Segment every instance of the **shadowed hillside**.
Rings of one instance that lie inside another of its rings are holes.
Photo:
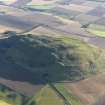
[[[0,68],[1,66],[0,75],[1,77],[6,78],[11,80],[22,81],[28,81],[35,84],[43,84],[47,82],[57,82],[67,80],[79,80],[84,78],[88,75],[97,73],[99,70],[103,70],[105,66],[104,67],[105,62],[104,61],[105,57],[104,55],[104,51],[97,49],[99,48],[94,48],[81,41],[70,38],[59,38],[55,39],[50,37],[38,37],[29,35],[27,36],[13,36],[6,39],[1,39],[0,42]]]
[[[103,72],[105,67],[105,54],[104,50],[91,46],[79,40],[66,37],[60,37],[55,39],[54,37],[40,36],[26,35],[23,35],[19,36],[12,36],[8,38],[4,39],[0,39],[0,77],[4,78],[8,80],[26,82],[28,82],[36,85],[54,83],[59,83],[64,81],[68,82],[75,81],[83,79],[100,72]],[[35,105],[36,101],[38,105],[44,105],[39,103],[45,103],[45,101],[48,97],[47,94],[51,95],[51,97],[47,103],[52,102],[54,97],[58,97],[59,98],[56,94],[56,93],[51,87],[47,86],[46,88],[46,86],[40,90],[34,97],[31,97],[24,101],[26,105]],[[60,93],[63,98],[64,96],[63,100],[67,99],[69,102],[70,98],[75,104],[73,105],[81,105],[79,101],[76,101],[75,96],[73,99],[72,93],[70,96],[66,89],[65,91]],[[61,102],[55,99],[58,104],[59,105],[64,105],[65,100]],[[59,89],[61,89],[61,87],[59,87],[57,91],[59,92]],[[45,94],[42,99],[42,94]],[[40,97],[41,101],[38,101]],[[21,104],[23,103],[19,103],[19,105]],[[20,101],[18,102],[23,102],[21,101]],[[45,90],[50,90],[48,91]]]

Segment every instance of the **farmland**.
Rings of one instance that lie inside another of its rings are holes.
[[[105,0],[0,0],[0,105],[104,105],[105,103],[105,4]]]
[[[102,25],[92,24],[87,28],[87,31],[93,34],[93,35],[101,37],[105,37],[105,26]]]
[[[104,37],[105,37],[105,31],[95,30],[89,29],[88,31],[92,33],[97,36]]]

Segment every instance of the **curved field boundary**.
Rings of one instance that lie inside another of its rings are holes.
[[[60,93],[60,91],[51,83],[48,85],[57,93],[60,98],[64,101],[65,105],[72,105],[72,103],[68,102],[68,100],[64,97],[62,93]]]

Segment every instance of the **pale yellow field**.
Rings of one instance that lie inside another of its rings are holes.
[[[57,1],[58,0],[33,0],[29,3],[27,4],[30,5],[35,5],[33,4],[38,5],[42,5],[47,4],[51,4]]]
[[[9,104],[1,100],[0,101],[0,105],[12,105],[10,104]]]

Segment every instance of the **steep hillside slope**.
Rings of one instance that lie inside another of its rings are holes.
[[[45,83],[47,79],[50,82],[54,82],[68,80],[79,80],[84,78],[88,75],[93,74],[104,71],[105,63],[105,53],[104,51],[97,48],[92,47],[85,43],[75,39],[62,37],[63,38],[53,38],[47,37],[19,36],[14,36],[7,39],[4,39],[0,40],[0,58],[1,56],[0,62],[0,66],[2,70],[0,72],[0,76],[6,78],[21,81],[28,81],[35,84],[36,83],[40,83],[38,84]]]
[[[78,101],[73,103],[80,105],[78,99],[73,98],[73,96],[68,94],[65,90],[60,93],[63,98],[58,97],[56,97],[58,93],[54,92],[55,91],[53,88],[49,88],[46,84],[50,84],[51,82],[54,86],[55,83],[64,82],[71,82],[83,79],[95,74],[99,73],[104,72],[105,64],[105,51],[103,50],[87,44],[86,43],[76,39],[65,37],[59,37],[53,38],[55,37],[41,36],[26,35],[22,35],[20,36],[12,36],[8,38],[4,39],[0,39],[0,66],[1,68],[0,73],[0,77],[11,80],[15,81],[28,82],[37,85],[42,84],[46,86],[40,90],[34,97],[24,101],[26,105],[35,105],[35,103],[39,105],[45,105],[44,102],[49,105],[52,104],[48,102],[46,103],[46,99],[48,98],[49,94],[52,98],[49,97],[49,100],[56,100],[54,101],[58,103],[57,105],[64,105],[64,101],[67,97],[67,100],[71,98],[74,101]],[[62,90],[58,83],[58,86],[56,87],[58,92]],[[16,105],[22,105],[22,103],[20,103]],[[62,101],[57,100],[60,98],[61,100]],[[46,89],[48,90],[50,91],[46,91]],[[13,99],[13,97],[10,98]]]

